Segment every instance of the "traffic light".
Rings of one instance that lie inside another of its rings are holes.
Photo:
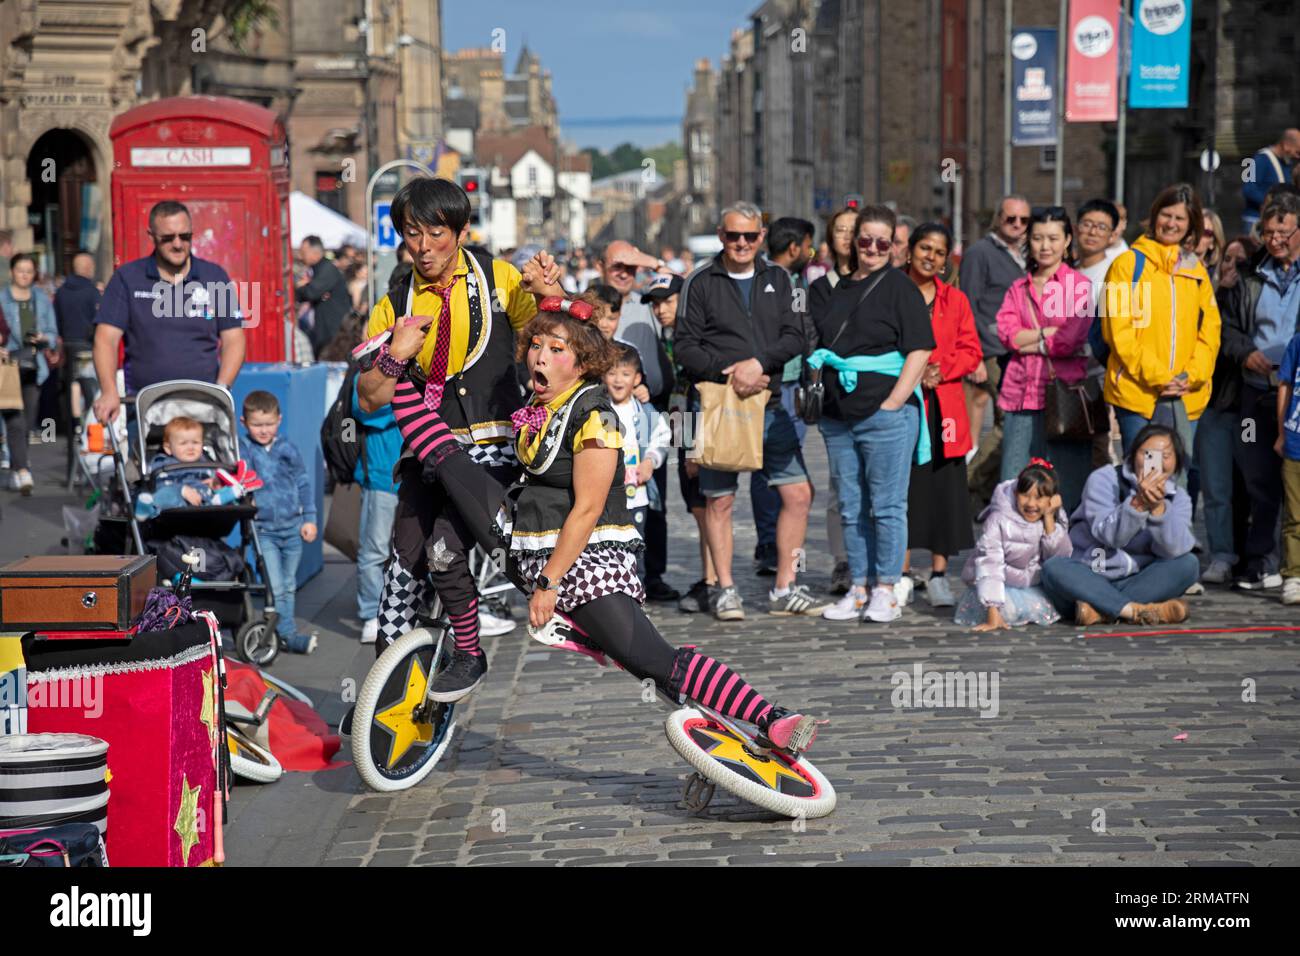
[[[845,198],[845,208],[850,209],[857,209],[861,207],[862,203],[862,197],[858,194],[848,194]]]
[[[467,176],[462,183],[462,188],[469,194],[474,194],[478,192],[479,188],[479,180],[477,176]]]

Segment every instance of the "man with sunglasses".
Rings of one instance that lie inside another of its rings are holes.
[[[93,356],[101,393],[93,405],[97,418],[106,424],[116,419],[121,401],[116,380],[119,345],[125,339],[125,393],[134,394],[149,384],[176,379],[193,379],[230,388],[246,356],[241,310],[230,279],[221,265],[192,256],[192,219],[185,205],[175,201],[161,201],[151,208],[148,218],[153,254],[121,265],[107,283],[96,319]]]
[[[1254,440],[1234,443],[1234,458],[1243,476],[1250,505],[1250,528],[1241,551],[1245,567],[1235,586],[1248,590],[1273,589],[1284,584],[1278,568],[1276,525],[1283,494],[1280,462],[1273,447],[1278,435],[1277,395],[1280,383],[1278,371],[1288,344],[1300,325],[1300,192],[1285,184],[1270,191],[1262,209],[1259,224],[1264,248],[1240,266],[1238,282],[1223,296],[1223,319],[1220,350],[1234,373],[1230,378],[1216,378],[1213,388],[1226,394],[1236,389],[1241,420],[1255,420]]]
[[[780,377],[787,361],[803,353],[805,344],[790,277],[785,269],[758,254],[766,237],[761,210],[748,202],[737,202],[723,210],[718,234],[724,249],[688,277],[679,296],[674,356],[693,382],[729,382],[742,398],[769,388],[763,427],[763,477],[780,494],[781,504],[776,533],[778,560],[775,588],[769,592],[769,612],[778,615],[817,615],[828,604],[795,582],[798,555],[802,554],[812,493],[793,420],[781,403]],[[712,610],[719,620],[744,620],[743,604],[732,579],[732,514],[739,474],[700,468],[700,491],[706,499],[705,526],[719,587]]]
[[[997,333],[997,314],[1009,287],[1026,273],[1026,239],[1031,211],[1028,200],[1024,196],[1013,195],[1002,198],[991,231],[967,250],[961,262],[957,285],[970,301],[985,358],[983,364],[967,377],[965,384],[968,415],[973,442],[979,444],[984,416],[992,400],[997,397],[1002,371],[1009,356]],[[991,461],[990,481],[995,482],[999,467],[999,445],[979,449],[981,461]],[[974,462],[971,467],[972,476],[982,475],[981,462]],[[979,493],[978,482],[972,477],[972,491]],[[1001,414],[994,405],[995,420],[1000,424]],[[991,494],[991,484],[986,490]]]

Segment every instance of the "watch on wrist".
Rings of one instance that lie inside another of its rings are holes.
[[[554,583],[545,574],[538,574],[536,586],[538,590],[549,591],[558,591],[558,586]]]

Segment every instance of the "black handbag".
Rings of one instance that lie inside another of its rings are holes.
[[[825,393],[823,378],[823,369],[814,369],[808,366],[806,354],[801,368],[800,379],[795,395],[795,409],[800,418],[807,424],[817,424],[822,415]],[[876,276],[863,292],[855,305],[835,335],[825,347],[831,349],[841,336],[854,315],[884,276],[887,267],[878,271]]]
[[[1052,360],[1044,354],[1048,367],[1049,377],[1044,396],[1044,435],[1047,440],[1089,442],[1096,435],[1109,429],[1109,416],[1100,381],[1086,376],[1078,382],[1068,383],[1057,378]],[[1030,296],[1031,309],[1036,310],[1036,306]],[[1035,318],[1035,328],[1041,328]]]

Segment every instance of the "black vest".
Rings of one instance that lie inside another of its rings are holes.
[[[513,435],[510,414],[524,403],[515,368],[516,335],[497,293],[491,260],[464,249],[470,269],[466,278],[469,305],[470,325],[466,360],[463,370],[447,379],[439,414],[462,439],[468,434],[477,444],[512,440]],[[395,317],[406,314],[413,278],[412,272],[390,289],[387,295]],[[427,378],[415,360],[408,364],[405,376],[422,392]]]

